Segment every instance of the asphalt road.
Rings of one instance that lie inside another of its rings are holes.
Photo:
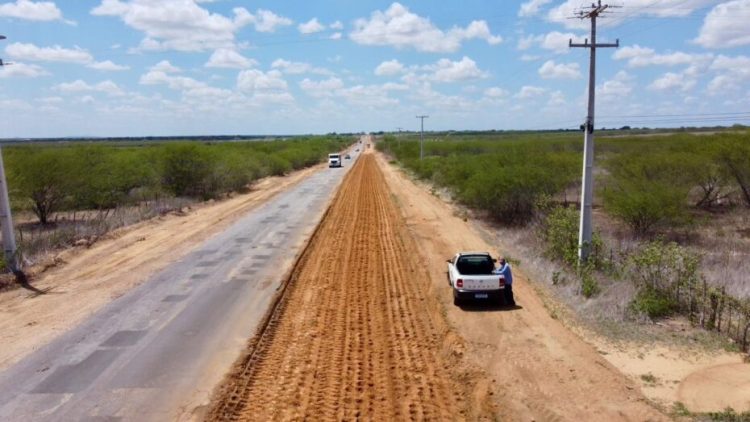
[[[0,374],[0,421],[135,421],[187,419],[207,404],[209,396],[254,333],[285,273],[317,224],[345,174],[357,158],[355,152],[342,169],[324,169],[243,217],[226,230],[205,242],[181,260],[172,264],[143,284],[101,309],[77,327],[65,333]]]

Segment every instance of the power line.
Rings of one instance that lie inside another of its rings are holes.
[[[747,115],[750,115],[750,111],[745,112],[737,112],[715,113],[696,113],[674,114],[659,114],[637,115],[627,115],[613,116],[607,115],[601,116],[599,117],[604,119],[616,117],[619,118],[630,118],[653,117],[694,117],[717,116]]]

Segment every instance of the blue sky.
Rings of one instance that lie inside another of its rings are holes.
[[[576,127],[584,120],[589,51],[567,48],[568,39],[580,42],[588,36],[588,22],[569,18],[585,1],[571,0],[488,1],[484,0],[379,2],[375,1],[314,0],[289,2],[221,0],[91,0],[45,1],[17,0],[0,2],[1,33],[8,37],[0,46],[0,58],[13,64],[0,69],[0,137],[122,136],[228,134],[285,134],[418,129],[417,114],[429,114],[428,129],[532,129]],[[620,49],[599,49],[597,79],[597,126],[671,126],[750,122],[750,0],[620,0],[599,26],[599,42],[620,40]]]

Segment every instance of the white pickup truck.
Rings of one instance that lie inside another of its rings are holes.
[[[454,304],[458,306],[468,300],[489,301],[502,304],[505,285],[505,279],[503,275],[493,273],[496,261],[486,252],[459,252],[451,259],[447,260],[449,283],[453,290]]]
[[[328,157],[329,168],[338,167],[342,167],[342,163],[341,154],[335,153],[333,154],[329,154]]]

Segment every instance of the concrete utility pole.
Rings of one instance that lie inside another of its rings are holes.
[[[399,127],[397,128],[399,135],[397,139],[398,139],[398,145],[400,148],[400,143],[401,133],[403,128],[401,127]]]
[[[14,229],[12,218],[9,198],[4,166],[2,158],[2,151],[0,147],[0,228],[2,232],[4,255],[7,267],[16,275],[20,270],[18,260]],[[10,63],[4,63],[0,58],[0,66],[4,66]],[[4,35],[0,35],[0,40],[6,39]]]
[[[420,146],[420,160],[424,159],[423,158],[423,151],[424,131],[424,119],[429,118],[429,116],[427,115],[419,115],[421,116],[416,116],[416,118],[421,119],[421,125]]]
[[[581,197],[581,209],[579,239],[579,262],[585,262],[589,257],[592,235],[593,174],[594,156],[594,134],[595,88],[596,48],[602,48],[619,47],[619,39],[613,44],[596,44],[596,19],[611,6],[604,5],[598,0],[598,4],[592,4],[590,8],[586,8],[578,12],[577,17],[581,19],[591,19],[591,43],[588,39],[582,44],[574,44],[571,39],[569,43],[569,48],[590,48],[590,55],[588,114],[585,122],[581,127],[585,134],[584,142],[583,183]]]

